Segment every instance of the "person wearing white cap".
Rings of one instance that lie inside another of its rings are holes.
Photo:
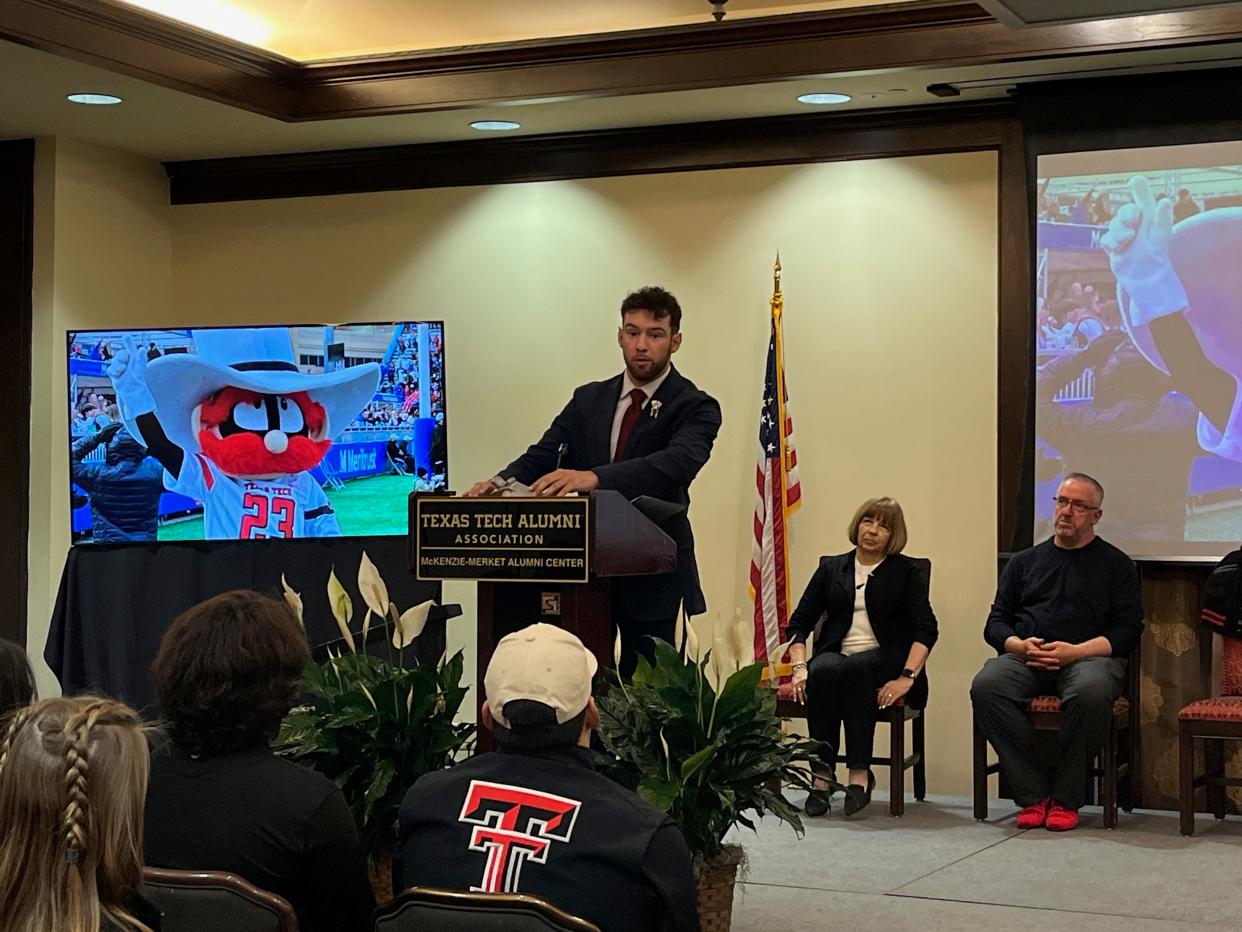
[[[498,749],[420,778],[408,792],[400,808],[400,825],[393,873],[395,893],[410,886],[535,894],[609,932],[693,932],[700,929],[690,851],[672,819],[595,770],[589,739],[600,718],[590,691],[598,662],[574,634],[552,625],[539,623],[505,636],[497,645],[484,679],[483,724],[494,732]]]

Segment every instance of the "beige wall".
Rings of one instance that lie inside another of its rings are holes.
[[[39,139],[36,147],[35,242],[29,556],[28,643],[42,695],[56,692],[57,685],[41,658],[69,538],[66,354],[65,330],[122,322],[144,324],[164,315],[172,302],[170,214],[166,177],[158,163],[69,139]]]
[[[40,341],[56,348],[66,326],[444,318],[446,322],[450,468],[457,487],[490,475],[543,429],[575,385],[619,371],[615,308],[628,289],[656,281],[675,291],[687,312],[678,367],[721,401],[726,419],[713,458],[693,487],[693,515],[710,612],[698,624],[703,633],[751,612],[746,592],[757,424],[773,256],[779,248],[785,271],[787,365],[806,501],[792,528],[795,598],[820,554],[846,549],[842,526],[861,498],[890,493],[903,500],[911,527],[910,552],[934,559],[933,600],[944,634],[931,662],[934,704],[929,720],[931,790],[964,793],[968,786],[968,680],[986,655],[979,633],[995,580],[996,160],[991,152],[877,161],[182,207],[132,219],[156,241],[153,256],[171,244],[171,282],[166,293],[148,282],[134,303],[125,289],[101,302],[62,302],[60,283],[85,273],[56,271],[55,319],[41,322]],[[53,530],[41,543],[53,584],[65,549],[63,437],[35,435],[54,480],[33,498],[33,513],[54,516]],[[467,615],[450,629],[451,642],[471,649],[472,587],[450,586],[445,599],[464,603]],[[63,385],[52,391],[56,413],[63,409]],[[119,169],[114,188],[137,180]]]

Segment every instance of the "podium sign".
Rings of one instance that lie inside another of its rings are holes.
[[[413,567],[418,581],[463,580],[498,582],[588,583],[590,576],[590,497],[546,498],[475,498],[417,495],[412,497],[410,521],[413,532]]]

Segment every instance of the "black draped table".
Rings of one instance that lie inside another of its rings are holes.
[[[148,671],[164,632],[178,614],[199,601],[232,589],[249,588],[280,597],[284,580],[302,597],[307,638],[316,657],[342,637],[328,606],[327,583],[332,569],[352,599],[354,612],[352,628],[358,640],[366,608],[358,589],[358,570],[364,550],[379,571],[399,612],[430,599],[440,603],[441,584],[417,581],[408,569],[407,538],[400,536],[288,540],[163,542],[148,544],[81,545],[70,549],[59,587],[44,656],[66,694],[97,690],[151,713],[156,705]],[[433,608],[425,630],[412,648],[420,663],[436,663],[445,648],[445,619],[461,614],[458,605]],[[383,639],[390,634],[373,618],[368,650],[383,655]]]

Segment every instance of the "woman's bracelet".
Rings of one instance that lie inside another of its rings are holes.
[[[805,661],[801,661],[793,663],[791,668],[795,670],[800,668],[805,669],[808,667],[808,663]]]

